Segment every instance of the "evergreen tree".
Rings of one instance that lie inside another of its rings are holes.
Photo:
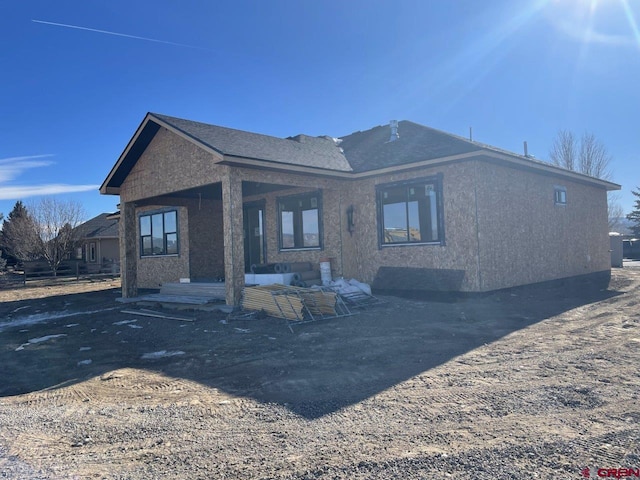
[[[634,225],[630,227],[632,231],[635,236],[640,236],[640,188],[639,188],[631,193],[636,197],[634,209],[627,216],[628,220],[634,223]]]
[[[9,262],[14,264],[18,261],[32,260],[40,256],[37,252],[39,245],[41,242],[34,221],[27,209],[21,201],[17,201],[12,210],[4,221],[0,234],[0,246]]]

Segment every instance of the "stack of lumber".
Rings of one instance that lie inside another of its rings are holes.
[[[271,316],[299,321],[307,319],[313,319],[317,316],[324,318],[328,316],[336,316],[336,294],[332,292],[326,292],[305,288],[280,285],[268,285],[264,286],[246,287],[243,295],[242,306],[243,310],[252,310],[263,311]]]

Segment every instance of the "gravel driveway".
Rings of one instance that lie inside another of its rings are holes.
[[[292,334],[283,321],[273,318],[229,320],[221,312],[180,313],[194,316],[192,322],[135,316],[120,311],[127,308],[115,303],[118,292],[109,285],[94,292],[65,295],[59,291],[36,298],[2,298],[0,332],[0,478],[41,479],[309,479],[472,478],[476,479],[573,478],[598,477],[598,469],[616,469],[617,475],[640,467],[640,268],[615,269],[609,290],[582,288],[522,288],[444,303],[384,296],[385,302],[353,316],[297,326]],[[40,324],[24,320],[40,314]]]

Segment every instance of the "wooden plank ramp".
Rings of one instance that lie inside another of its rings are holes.
[[[117,299],[122,303],[154,302],[163,304],[186,305],[201,306],[206,304],[225,300],[225,282],[212,282],[208,283],[202,282],[183,283],[173,282],[162,284],[160,292],[127,299]]]
[[[160,291],[160,295],[175,295],[193,297],[203,297],[219,299],[225,299],[225,282],[198,282],[184,283],[172,282],[162,284]]]

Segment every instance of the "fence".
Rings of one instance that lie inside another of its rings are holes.
[[[25,262],[15,267],[13,271],[10,271],[0,274],[0,287],[13,287],[21,284],[26,285],[28,281],[35,280],[42,280],[63,279],[67,280],[75,278],[75,280],[88,279],[99,277],[120,277],[120,267],[119,262],[109,261],[101,263],[88,263],[81,261],[70,260],[62,262],[58,267],[55,272],[46,261],[37,260]]]

